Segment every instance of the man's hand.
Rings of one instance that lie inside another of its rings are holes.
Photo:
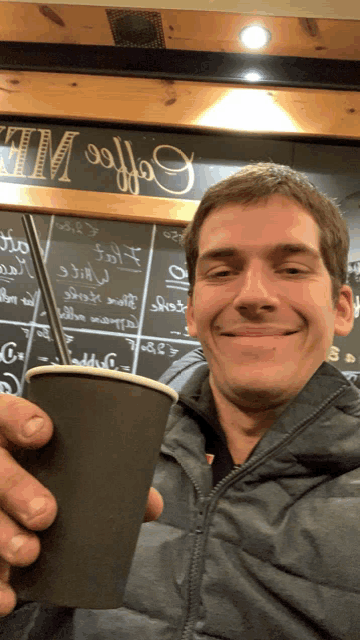
[[[163,509],[164,503],[161,495],[155,488],[151,487],[149,492],[147,506],[144,518],[144,521],[147,522],[155,520],[161,515]]]
[[[9,614],[16,605],[16,595],[9,584],[10,566],[26,566],[35,561],[40,552],[40,541],[34,532],[43,530],[50,526],[56,517],[57,507],[54,496],[37,480],[20,466],[11,455],[16,449],[23,448],[35,449],[44,446],[51,438],[53,431],[51,419],[37,406],[24,399],[5,394],[0,396],[0,617]],[[155,520],[161,513],[164,504],[160,495],[153,487],[149,494],[145,521]]]
[[[23,566],[30,564],[37,558],[40,551],[39,539],[34,532],[47,528],[54,521],[57,511],[56,502],[52,494],[14,460],[10,452],[20,448],[38,448],[46,444],[51,437],[53,429],[51,419],[37,406],[21,398],[5,394],[0,396],[0,615],[5,615],[11,612],[16,603],[16,596],[8,582],[10,570],[10,565]]]

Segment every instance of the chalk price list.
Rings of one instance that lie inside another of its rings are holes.
[[[90,220],[34,215],[35,219],[72,362],[76,364],[123,371],[158,379],[171,363],[199,345],[188,335],[185,316],[189,284],[183,248],[183,229],[170,227],[103,220]],[[19,217],[5,211],[3,228],[0,232],[0,323],[2,327],[3,343],[0,347],[0,392],[19,395],[23,392],[25,371],[35,366],[59,363],[44,306],[39,292],[30,254]]]

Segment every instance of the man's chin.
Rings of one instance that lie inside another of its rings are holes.
[[[224,386],[222,384],[218,389],[230,402],[240,408],[252,410],[265,410],[279,406],[289,402],[294,397],[297,395],[297,390],[290,391],[289,386],[280,383],[277,385],[274,380],[266,379],[260,381],[258,377],[256,380],[244,380],[240,383],[238,381],[227,381]]]
[[[246,386],[231,389],[231,398],[229,397],[232,403],[242,408],[245,408],[257,410],[265,410],[279,406],[291,400],[293,396],[290,395],[288,389],[279,389],[260,387],[257,385],[256,387]]]

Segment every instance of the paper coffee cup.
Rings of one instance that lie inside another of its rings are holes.
[[[12,569],[10,581],[20,599],[44,602],[60,606],[101,609],[121,607],[127,578],[146,506],[147,498],[171,406],[178,398],[177,392],[165,385],[144,377],[110,370],[67,365],[35,367],[27,372],[26,378],[29,383],[28,399],[38,405],[53,419],[54,435],[48,444],[37,450],[23,450],[17,458],[22,465],[55,495],[58,505],[58,514],[54,522],[47,530],[40,532],[41,552],[39,557],[31,566]]]

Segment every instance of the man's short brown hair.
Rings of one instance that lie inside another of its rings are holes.
[[[259,163],[246,166],[235,174],[210,187],[203,197],[193,219],[186,228],[183,243],[185,249],[190,283],[189,296],[193,294],[198,253],[199,234],[204,221],[213,210],[235,203],[244,205],[266,201],[273,195],[281,195],[299,203],[314,219],[320,230],[320,250],[325,265],[330,275],[332,284],[332,298],[334,307],[339,297],[341,286],[346,283],[347,275],[347,265],[349,245],[349,236],[346,224],[337,205],[334,200],[320,192],[303,174],[294,170],[287,166],[271,163]]]

